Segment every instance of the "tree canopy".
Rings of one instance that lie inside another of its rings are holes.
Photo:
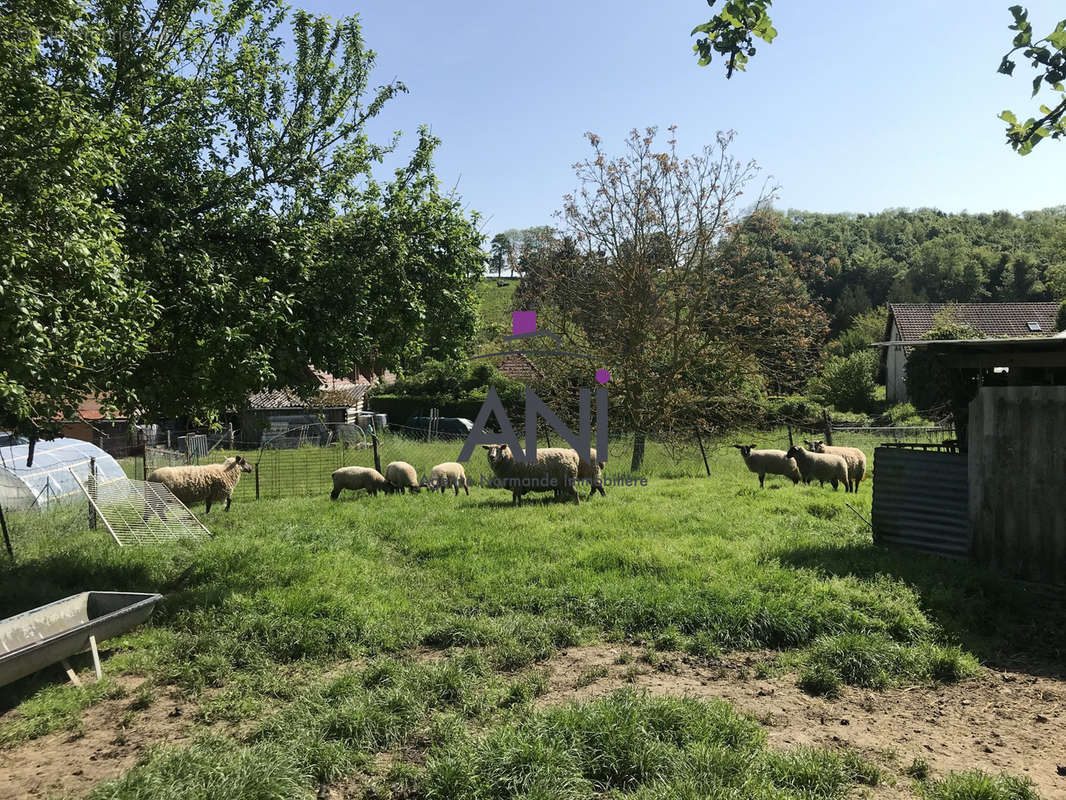
[[[1006,109],[999,115],[1008,125],[1006,132],[1007,141],[1019,154],[1026,155],[1045,138],[1059,138],[1066,134],[1066,26],[1066,19],[1060,20],[1052,31],[1042,38],[1037,38],[1026,9],[1018,4],[1007,9],[1014,19],[1008,30],[1015,31],[1009,51],[1002,57],[998,71],[1011,76],[1016,66],[1015,56],[1019,51],[1037,72],[1033,80],[1033,98],[1046,86],[1058,94],[1058,100],[1052,105],[1040,104],[1039,113],[1020,123],[1015,112]],[[769,13],[773,0],[723,0],[722,9],[708,21],[695,27],[690,35],[703,34],[693,46],[700,66],[708,66],[716,53],[725,60],[726,78],[731,78],[735,70],[744,70],[749,58],[756,55],[755,38],[770,44],[777,35]],[[714,7],[716,0],[707,0],[708,6]]]
[[[355,16],[335,22],[267,0],[204,4],[199,0],[89,0],[38,0],[28,4],[5,1],[2,34],[4,82],[0,115],[0,217],[0,327],[0,425],[49,436],[87,393],[145,414],[211,419],[267,385],[313,391],[309,365],[343,374],[359,362],[393,366],[426,357],[445,358],[459,355],[474,333],[477,281],[482,271],[481,236],[455,196],[442,195],[431,164],[438,141],[423,128],[409,162],[383,183],[374,172],[399,141],[373,142],[365,128],[405,86],[397,81],[374,87],[371,77],[374,61]]]

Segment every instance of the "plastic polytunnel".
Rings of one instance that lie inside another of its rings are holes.
[[[91,459],[95,458],[97,481],[102,483],[126,477],[122,467],[104,450],[88,442],[67,438],[61,438],[51,441],[40,441],[36,444],[32,466],[26,467],[29,445],[15,445],[0,447],[0,505],[6,510],[42,508],[49,503],[82,499],[84,496],[75,477],[84,483],[88,478]]]

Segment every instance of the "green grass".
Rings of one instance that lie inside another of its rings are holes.
[[[83,510],[12,516],[17,562],[0,562],[0,618],[85,589],[163,592],[165,597],[148,625],[104,645],[108,675],[145,674],[156,687],[173,686],[196,701],[198,723],[255,720],[253,733],[238,739],[212,728],[212,741],[154,753],[122,782],[101,790],[100,797],[198,796],[293,797],[323,780],[363,769],[375,751],[413,746],[432,757],[413,779],[424,793],[452,778],[480,797],[528,776],[534,797],[548,775],[563,775],[567,787],[549,796],[579,796],[590,787],[620,785],[599,767],[624,744],[640,769],[618,770],[636,797],[693,796],[695,775],[728,792],[732,774],[713,744],[710,721],[725,712],[679,706],[669,713],[701,720],[698,734],[672,732],[651,740],[602,743],[603,751],[558,743],[592,735],[615,704],[643,725],[667,708],[636,697],[603,701],[569,712],[573,731],[547,737],[560,718],[546,712],[527,723],[518,718],[546,687],[535,663],[577,643],[609,638],[668,666],[676,651],[710,657],[727,650],[765,648],[781,651],[806,690],[830,695],[844,684],[868,687],[960,680],[1003,654],[1056,661],[1066,653],[1064,608],[959,561],[874,548],[865,524],[844,506],[845,500],[869,517],[869,484],[856,496],[770,477],[762,491],[734,451],[710,451],[712,478],[650,479],[647,487],[609,488],[607,497],[573,505],[535,502],[514,509],[506,492],[477,489],[466,495],[342,496],[235,502],[232,512],[205,517],[215,536],[204,544],[117,548],[102,531],[86,531]],[[106,695],[107,685],[67,688],[58,667],[0,690],[0,741],[9,746],[57,729],[76,728],[83,709]],[[784,756],[752,743],[744,751],[754,764],[752,796],[837,796],[862,770],[822,751]],[[410,664],[403,655],[418,647],[458,651],[441,666]],[[323,676],[348,659],[372,659],[369,665],[332,683]],[[202,783],[221,771],[228,775],[211,796]],[[477,765],[512,764],[497,775]]]
[[[481,280],[478,289],[480,303],[478,328],[475,334],[479,352],[491,352],[497,349],[489,346],[501,343],[502,337],[511,333],[511,318],[510,313],[513,309],[513,297],[518,285],[518,279],[507,279],[504,286],[498,286],[496,277]]]

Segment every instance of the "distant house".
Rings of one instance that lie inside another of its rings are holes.
[[[264,431],[280,434],[291,428],[314,423],[356,423],[360,412],[364,410],[366,396],[372,386],[378,382],[389,383],[396,379],[388,370],[378,374],[371,370],[356,368],[349,377],[336,377],[327,372],[310,368],[319,383],[318,391],[312,398],[304,399],[288,388],[266,390],[252,394],[241,416],[241,437],[245,442],[257,440]]]
[[[919,341],[934,327],[936,315],[948,308],[958,321],[979,331],[989,338],[1047,337],[1055,335],[1055,318],[1059,304],[1052,302],[1019,302],[1015,303],[914,304],[910,303],[890,303],[884,341],[906,343]],[[902,346],[890,346],[885,349],[886,399],[891,403],[899,403],[908,400],[905,367],[910,348]]]
[[[133,425],[127,416],[108,417],[103,411],[99,399],[95,397],[87,397],[79,404],[79,408],[72,419],[64,420],[62,424],[62,436],[91,443],[101,448],[113,456],[122,457],[143,443],[143,429]]]

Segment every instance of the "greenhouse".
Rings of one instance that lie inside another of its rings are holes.
[[[36,443],[32,465],[27,468],[29,446],[25,444],[0,446],[0,505],[5,510],[42,508],[50,503],[83,499],[83,494],[74,475],[83,482],[89,477],[90,459],[96,458],[97,480],[102,483],[126,477],[123,469],[108,453],[91,443],[75,439],[62,438],[51,441],[40,441]]]

